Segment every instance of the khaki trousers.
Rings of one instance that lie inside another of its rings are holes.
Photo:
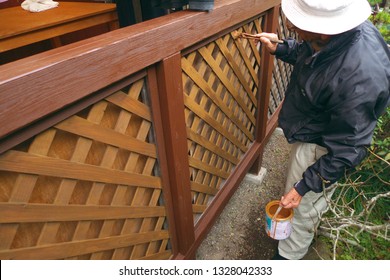
[[[327,208],[327,203],[323,193],[317,193],[310,191],[304,195],[299,206],[294,209],[294,216],[292,224],[293,229],[289,238],[279,241],[278,249],[280,255],[288,259],[297,260],[305,256],[314,237],[314,233],[318,225],[319,220],[322,214]],[[327,153],[327,149],[315,144],[298,142],[293,144],[289,161],[288,171],[285,189],[286,194],[294,185],[298,181],[302,179],[302,174],[309,166],[313,164],[322,156]],[[327,191],[325,196],[331,197],[333,191]]]

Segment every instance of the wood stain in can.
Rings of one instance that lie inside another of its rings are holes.
[[[283,208],[281,210],[276,217],[273,217],[277,210],[279,206],[279,201],[275,200],[270,202],[266,205],[266,229],[267,235],[274,239],[278,240],[282,240],[288,238],[292,231],[292,222],[294,214],[293,209],[289,209]]]

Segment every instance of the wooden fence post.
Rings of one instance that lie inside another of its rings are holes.
[[[274,67],[274,56],[269,53],[264,47],[261,47],[261,61],[260,70],[258,73],[259,77],[258,106],[258,112],[256,122],[255,141],[260,143],[266,140],[268,135],[267,131],[268,119],[268,108],[270,100],[270,94],[272,82],[272,78]],[[265,20],[263,30],[267,32],[273,33],[277,33],[278,22],[279,14],[279,10],[280,6],[276,6],[268,11],[265,17]],[[261,152],[259,157],[254,163],[251,168],[249,172],[257,175],[260,170],[262,162],[262,158],[263,152]]]
[[[166,168],[168,174],[170,187],[171,205],[172,209],[167,210],[173,215],[171,220],[175,225],[169,224],[175,228],[172,238],[173,252],[175,256],[180,255],[184,256],[194,242],[195,238],[190,183],[189,165],[186,128],[184,112],[184,107],[181,62],[181,54],[177,53],[161,61],[157,67],[157,76],[158,90],[161,114],[161,122],[165,144],[165,149],[167,157],[167,166],[161,168]]]

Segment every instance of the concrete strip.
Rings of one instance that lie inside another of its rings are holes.
[[[252,184],[261,185],[262,182],[267,172],[267,170],[263,167],[262,166],[258,174],[256,175],[248,173],[245,177],[244,176],[243,182],[251,183]]]

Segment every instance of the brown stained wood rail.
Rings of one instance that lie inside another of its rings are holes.
[[[182,11],[117,30],[26,58],[0,66],[0,139],[68,105],[89,95],[94,92],[141,70],[171,55],[219,33],[245,20],[258,15],[279,4],[280,0],[217,0],[213,12]]]
[[[69,2],[60,2],[59,7],[36,13],[30,12],[23,9],[19,6],[4,9],[0,9],[0,53],[5,51],[10,50],[33,43],[49,39],[53,39],[53,44],[57,47],[61,45],[60,40],[55,40],[58,36],[77,31],[101,24],[108,24],[113,30],[117,21],[116,4]]]

